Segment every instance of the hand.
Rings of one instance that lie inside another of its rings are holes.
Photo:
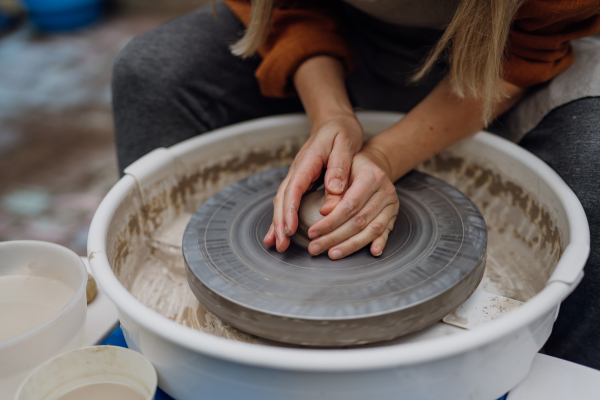
[[[347,188],[349,175],[353,157],[361,148],[363,141],[363,129],[353,113],[343,114],[329,119],[321,124],[314,124],[313,133],[296,156],[285,179],[280,186],[274,201],[274,211],[273,222],[264,239],[265,246],[276,246],[277,251],[282,252],[288,248],[291,236],[296,232],[298,225],[297,210],[302,196],[314,181],[318,180],[323,168],[327,168],[324,181],[328,195],[320,213],[324,215],[333,209]]]
[[[328,250],[329,257],[334,260],[342,258],[355,252],[371,243],[370,251],[375,256],[380,256],[387,242],[389,233],[393,228],[399,208],[399,202],[395,187],[389,177],[391,173],[391,167],[384,154],[366,143],[364,149],[353,158],[348,190],[344,194],[341,200],[329,214],[318,221],[308,230],[308,235],[312,240],[308,248],[309,252],[314,256]]]

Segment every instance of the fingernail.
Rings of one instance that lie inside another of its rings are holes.
[[[342,251],[338,249],[331,251],[330,256],[333,259],[337,259],[341,257],[342,255]]]
[[[329,185],[332,190],[342,191],[343,189],[343,184],[341,180],[337,178],[335,178],[330,181],[330,185]]]
[[[309,229],[308,236],[311,239],[313,239],[319,236],[319,234],[317,230],[314,230],[310,231]]]
[[[382,248],[379,246],[375,246],[373,250],[373,255],[377,257],[381,255],[382,253]]]
[[[289,236],[288,231],[288,229],[286,225],[284,228],[284,232],[285,236]]]

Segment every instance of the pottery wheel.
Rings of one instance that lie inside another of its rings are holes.
[[[254,335],[282,342],[314,346],[339,346],[356,345],[391,339],[418,330],[439,320],[454,310],[470,296],[481,280],[485,267],[487,232],[483,217],[473,203],[458,190],[442,181],[422,173],[411,172],[396,183],[400,206],[399,214],[382,255],[376,258],[369,253],[369,246],[341,260],[332,261],[324,254],[314,257],[305,249],[292,243],[283,254],[264,245],[263,240],[272,220],[273,210],[272,201],[280,184],[286,176],[288,168],[278,168],[249,177],[224,189],[201,206],[192,217],[184,232],[183,249],[189,284],[194,294],[206,308],[229,324]]]

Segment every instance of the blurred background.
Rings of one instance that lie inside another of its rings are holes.
[[[89,225],[99,203],[118,178],[114,141],[110,85],[112,65],[117,54],[131,39],[169,20],[210,4],[210,0],[0,0],[0,241],[24,239],[50,241],[70,248],[80,255],[86,255],[86,244]]]

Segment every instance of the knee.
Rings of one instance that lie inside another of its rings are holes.
[[[147,35],[151,36],[151,32],[134,39],[129,43],[125,47],[118,55],[113,66],[112,85],[113,99],[117,102],[122,99],[127,99],[131,95],[138,95],[147,93],[151,90],[158,90],[157,83],[161,82],[160,74],[164,73],[156,61],[157,54],[151,54],[152,44],[152,38],[144,37]]]

